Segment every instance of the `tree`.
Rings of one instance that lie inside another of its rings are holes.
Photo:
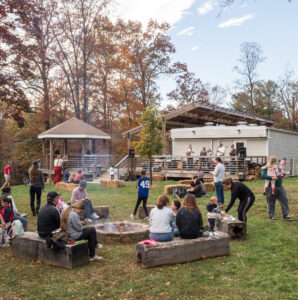
[[[161,127],[161,115],[154,105],[149,105],[146,110],[143,114],[140,123],[143,127],[141,132],[139,135],[139,141],[136,146],[136,149],[140,155],[144,157],[149,158],[150,182],[152,185],[152,156],[159,154],[163,148],[162,138],[160,129]]]
[[[195,77],[195,74],[189,71],[186,64],[179,63],[175,63],[173,67],[175,69],[175,73],[177,73],[176,78],[176,87],[174,90],[167,94],[168,98],[174,101],[179,105],[188,105],[197,102],[205,103],[209,103],[208,96],[208,92],[203,84],[200,79]]]
[[[254,93],[253,93],[256,83],[256,78],[257,76],[256,71],[257,65],[263,61],[265,57],[262,57],[262,51],[260,45],[254,42],[244,42],[241,46],[241,55],[239,61],[242,64],[233,68],[244,78],[236,83],[240,86],[240,87],[248,93],[249,97],[250,105],[250,109],[249,113],[255,117],[255,106]]]

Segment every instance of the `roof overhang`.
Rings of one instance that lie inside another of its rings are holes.
[[[53,134],[40,134],[42,135],[38,135],[38,139],[106,139],[110,140],[112,138],[109,136],[100,136],[94,135],[76,134],[67,134],[63,135]]]

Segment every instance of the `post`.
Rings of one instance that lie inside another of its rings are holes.
[[[64,150],[64,155],[67,154],[68,150],[67,147],[68,149],[67,144],[67,139],[64,139],[64,148],[63,146]]]
[[[131,146],[131,136],[129,132],[127,134],[127,152],[128,152]]]
[[[50,154],[49,163],[49,172],[48,176],[49,174],[48,180],[49,184],[51,182],[51,178],[53,167],[53,141],[54,140],[50,139],[50,147],[49,156]]]
[[[82,170],[84,173],[85,167],[85,151],[86,153],[85,148],[85,141],[86,140],[82,139]]]
[[[42,153],[44,158],[45,154],[45,150],[46,142],[45,144],[46,140],[44,139],[42,139]]]
[[[167,147],[166,130],[166,121],[164,115],[162,118],[162,135],[163,149],[163,153],[169,152],[166,150],[168,150]]]
[[[92,153],[95,154],[97,153],[95,153],[96,151],[96,141],[94,138],[92,141]]]

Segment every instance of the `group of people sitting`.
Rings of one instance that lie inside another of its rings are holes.
[[[61,195],[54,191],[47,193],[47,204],[41,208],[38,215],[37,230],[40,237],[47,239],[48,243],[57,240],[65,242],[70,242],[84,240],[88,240],[88,244],[90,261],[100,260],[102,257],[96,256],[95,251],[96,248],[102,247],[97,240],[95,227],[91,227],[83,228],[83,225],[100,217],[94,212],[92,201],[87,196],[86,188],[87,184],[85,181],[80,181],[80,185],[73,190],[71,201],[71,205],[66,207],[61,205]]]

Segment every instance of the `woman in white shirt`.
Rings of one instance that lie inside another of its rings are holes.
[[[160,195],[157,200],[157,207],[151,210],[149,219],[150,231],[150,239],[157,241],[168,241],[172,240],[173,236],[173,230],[172,223],[174,218],[173,211],[166,206],[170,204],[168,196],[166,195]]]
[[[61,159],[61,155],[57,155],[57,157],[54,161],[54,170],[55,174],[54,179],[54,184],[55,184],[61,181],[62,176],[62,172],[63,160]]]

